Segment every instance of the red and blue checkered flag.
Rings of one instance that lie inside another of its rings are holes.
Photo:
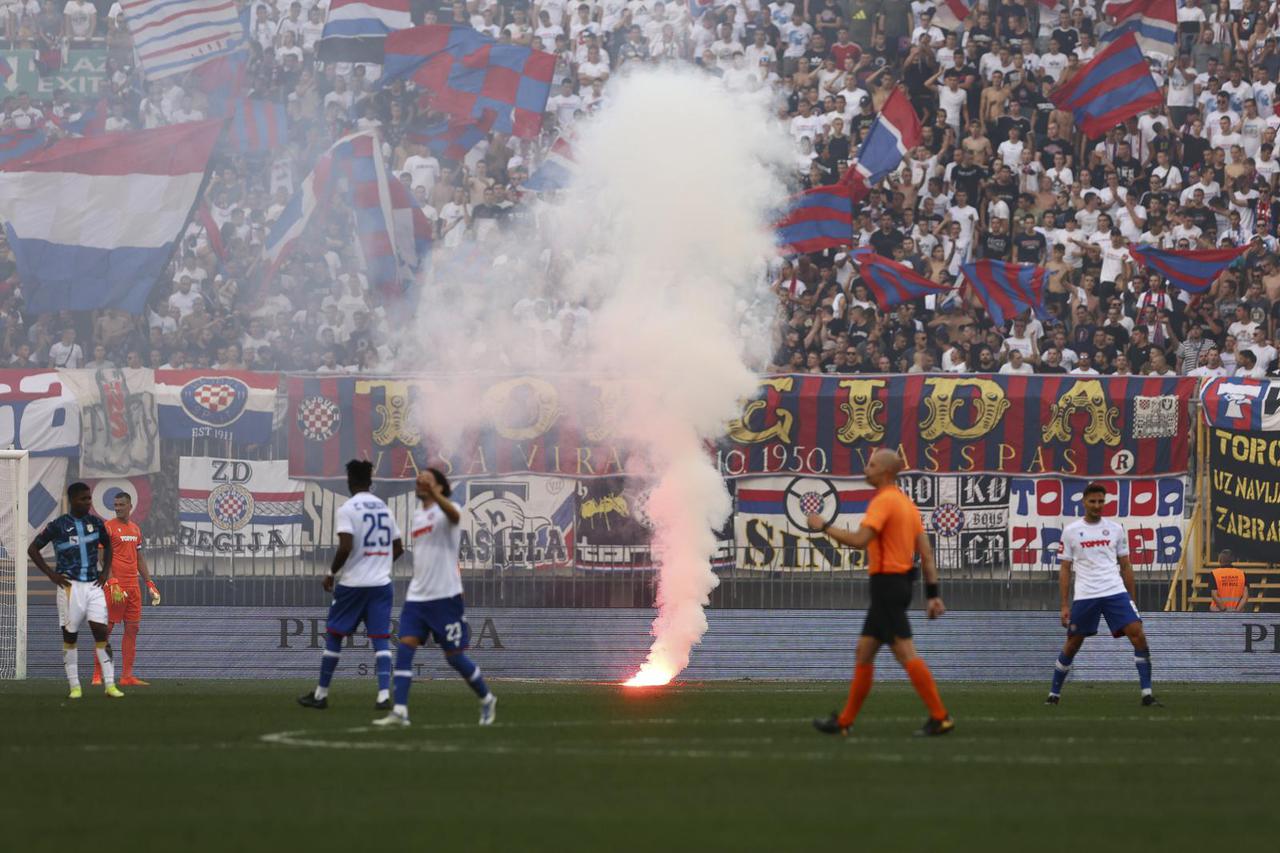
[[[445,118],[428,122],[415,122],[405,131],[405,139],[411,143],[424,145],[437,157],[454,161],[461,161],[476,144],[485,138],[495,118],[491,111],[480,122],[469,119]]]
[[[852,231],[852,201],[841,186],[824,186],[814,188],[792,197],[790,207],[786,215],[774,225],[778,241],[784,253],[807,253],[849,245],[853,242]]]
[[[1131,254],[1141,265],[1162,275],[1174,286],[1192,293],[1205,293],[1222,272],[1238,258],[1251,249],[1249,244],[1236,248],[1200,250],[1167,250],[1152,246],[1131,244],[1129,248]]]
[[[554,54],[515,45],[500,45],[490,37],[466,26],[427,25],[394,32],[387,36],[384,49],[383,83],[407,78],[423,89],[430,108],[461,118],[483,119],[489,110],[494,114],[493,130],[525,138],[535,138],[539,132],[550,91],[555,62]]]
[[[981,260],[961,265],[961,272],[979,298],[983,302],[996,326],[1002,327],[1013,317],[1030,308],[1039,318],[1048,319],[1044,306],[1044,295],[1049,273],[1045,268],[1027,264],[1010,263],[991,260]]]
[[[949,286],[935,282],[916,273],[909,267],[874,253],[867,253],[856,257],[860,276],[874,296],[878,305],[884,309],[930,294],[940,294],[950,290]]]
[[[1084,134],[1091,138],[1100,137],[1117,125],[1153,106],[1163,106],[1163,96],[1152,75],[1134,34],[1129,32],[1116,39],[1067,81],[1051,91],[1050,100],[1061,109],[1071,111]]]
[[[283,104],[253,99],[243,99],[236,104],[229,127],[229,137],[239,152],[260,152],[274,150],[289,145],[287,110]]]

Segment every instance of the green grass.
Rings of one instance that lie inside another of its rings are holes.
[[[1274,686],[1157,684],[1165,709],[1140,708],[1135,685],[1069,683],[1059,708],[1041,706],[1045,685],[942,684],[959,729],[945,738],[912,739],[925,714],[909,685],[877,684],[851,737],[823,738],[807,722],[839,704],[844,684],[688,683],[660,691],[626,691],[607,685],[494,682],[500,701],[498,726],[479,729],[474,699],[458,681],[415,684],[412,729],[372,731],[371,684],[339,680],[326,712],[304,711],[293,703],[303,683],[156,682],[114,703],[86,685],[86,698],[70,704],[59,681],[0,684],[0,812],[5,850],[255,851],[260,850],[428,851],[915,850],[1188,850],[1275,849],[1280,822],[1272,793],[1280,770]]]

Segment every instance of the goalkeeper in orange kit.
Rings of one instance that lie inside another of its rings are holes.
[[[112,575],[104,590],[107,601],[109,633],[119,621],[124,623],[124,636],[122,646],[123,675],[119,680],[119,685],[147,686],[147,682],[136,677],[133,670],[142,609],[142,596],[139,578],[145,583],[152,605],[160,604],[160,593],[150,576],[140,549],[143,541],[141,530],[130,518],[133,508],[131,496],[124,492],[118,492],[114,499],[115,517],[105,522],[113,550]],[[95,661],[94,684],[100,684],[101,673]]]

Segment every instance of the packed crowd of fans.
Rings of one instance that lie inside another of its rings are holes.
[[[901,85],[922,119],[924,139],[892,177],[856,208],[852,243],[900,261],[951,290],[885,311],[876,305],[847,250],[780,260],[763,286],[775,346],[769,370],[824,373],[959,372],[1262,376],[1280,366],[1274,343],[1280,318],[1276,136],[1277,3],[1251,0],[1180,6],[1177,58],[1150,55],[1152,72],[1165,91],[1165,104],[1096,139],[1085,140],[1047,94],[1091,59],[1112,23],[1097,0],[1061,0],[1051,9],[1034,0],[984,0],[958,28],[946,29],[933,3],[862,0],[702,3],[643,0],[412,3],[414,22],[468,24],[503,41],[531,45],[556,53],[555,87],[538,141],[492,134],[456,163],[406,141],[405,130],[419,116],[416,93],[401,83],[378,87],[378,66],[316,61],[326,2],[251,2],[247,96],[287,104],[289,145],[265,155],[219,151],[205,197],[224,251],[219,258],[202,226],[194,222],[143,317],[109,311],[26,316],[12,252],[0,242],[0,279],[5,288],[0,360],[9,366],[143,366],[356,371],[392,363],[388,316],[370,295],[347,211],[338,198],[273,281],[262,282],[261,250],[270,226],[318,157],[340,136],[378,126],[391,161],[434,225],[437,253],[457,252],[531,220],[532,195],[521,186],[557,135],[607,103],[610,80],[635,65],[677,62],[723,79],[727,99],[744,90],[770,88],[795,142],[795,188],[835,184],[888,95]],[[107,132],[202,119],[210,108],[204,94],[185,77],[146,85],[137,69],[120,5],[73,0],[0,0],[0,31],[9,49],[105,48]],[[1039,264],[1050,270],[1046,320],[1026,315],[998,328],[959,280],[959,265],[979,257]],[[1203,295],[1189,295],[1133,263],[1128,243],[1195,249],[1250,243],[1254,246]],[[46,127],[53,134],[100,101],[57,92],[47,101],[12,92],[0,103],[0,129]]]

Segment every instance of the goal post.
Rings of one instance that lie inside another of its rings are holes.
[[[26,679],[27,666],[26,654],[27,650],[28,494],[29,475],[27,450],[2,449],[0,453],[0,680]]]

